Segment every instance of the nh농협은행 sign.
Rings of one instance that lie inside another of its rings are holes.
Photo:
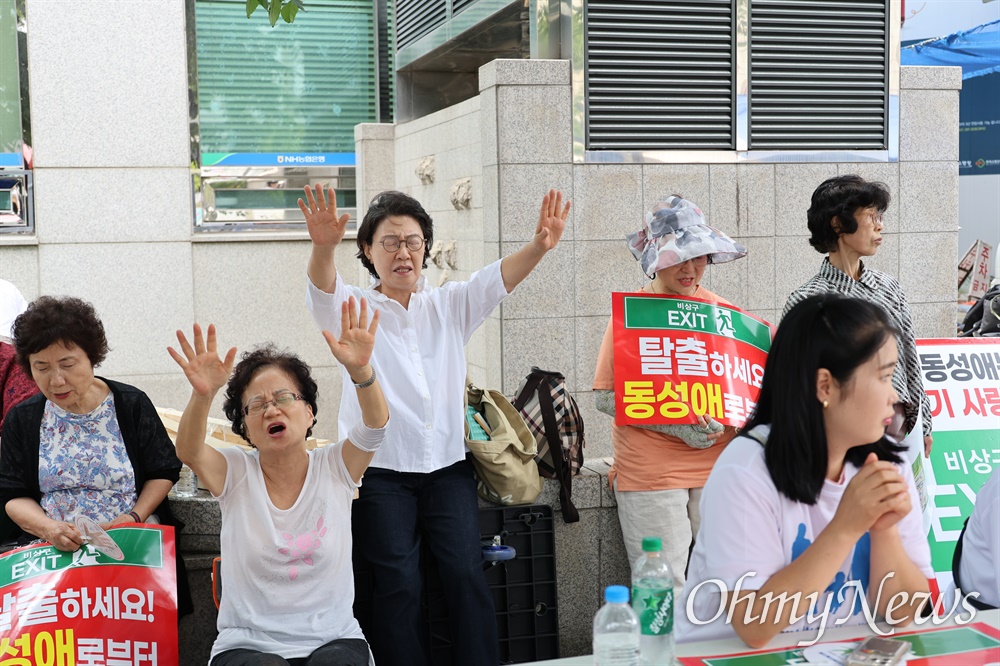
[[[643,425],[671,423],[696,423],[698,415],[704,414],[725,425],[741,426],[756,406],[772,331],[767,323],[732,306],[718,305],[696,299],[657,295],[614,293],[612,297],[614,344],[614,377],[617,425]]]

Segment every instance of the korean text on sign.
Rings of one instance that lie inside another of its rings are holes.
[[[767,324],[735,308],[697,300],[649,295],[613,294],[613,321],[615,341],[615,386],[617,423],[622,424],[695,423],[698,415],[707,415],[726,425],[740,426],[755,408],[770,340],[770,330]]]

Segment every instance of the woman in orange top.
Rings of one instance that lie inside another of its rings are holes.
[[[632,567],[642,553],[641,544],[643,537],[660,536],[675,577],[675,589],[678,593],[683,586],[689,550],[701,522],[698,507],[702,488],[715,461],[736,430],[725,428],[708,416],[699,416],[699,423],[638,426],[613,426],[614,463],[609,473],[609,482],[616,497],[625,546]],[[747,250],[722,232],[706,225],[702,212],[695,204],[678,196],[670,196],[656,204],[653,210],[647,213],[643,229],[628,236],[630,249],[652,282],[637,292],[698,298],[707,302],[730,305],[727,301],[699,285],[708,263],[728,262],[746,256]],[[609,320],[598,358],[594,387],[597,409],[614,417],[613,328]]]

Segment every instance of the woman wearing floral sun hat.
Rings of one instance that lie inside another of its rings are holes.
[[[642,537],[657,536],[661,538],[675,577],[675,589],[678,593],[683,586],[689,549],[700,525],[699,502],[702,488],[715,461],[736,431],[730,427],[725,428],[709,416],[699,416],[699,423],[640,426],[613,426],[614,462],[609,473],[609,482],[616,496],[620,521],[629,561],[633,566],[642,553]],[[693,203],[675,194],[660,201],[646,215],[643,228],[627,237],[630,249],[651,281],[637,292],[691,297],[714,303],[730,305],[728,301],[702,287],[700,283],[708,264],[728,262],[746,256],[747,250],[721,231],[707,225],[702,211]],[[613,326],[609,320],[599,354],[593,389],[598,410],[612,416],[615,412],[613,361]]]

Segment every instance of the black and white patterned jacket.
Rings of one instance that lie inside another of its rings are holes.
[[[916,424],[918,409],[922,406],[923,435],[928,436],[932,431],[930,400],[924,391],[915,341],[915,333],[909,308],[903,290],[893,277],[885,273],[865,267],[862,261],[860,280],[856,280],[831,264],[825,257],[817,275],[791,293],[786,302],[782,317],[795,305],[808,297],[820,294],[834,292],[850,297],[862,299],[881,306],[888,314],[894,326],[898,328],[902,335],[897,341],[899,360],[893,375],[893,386],[904,406],[906,432],[912,431]]]

